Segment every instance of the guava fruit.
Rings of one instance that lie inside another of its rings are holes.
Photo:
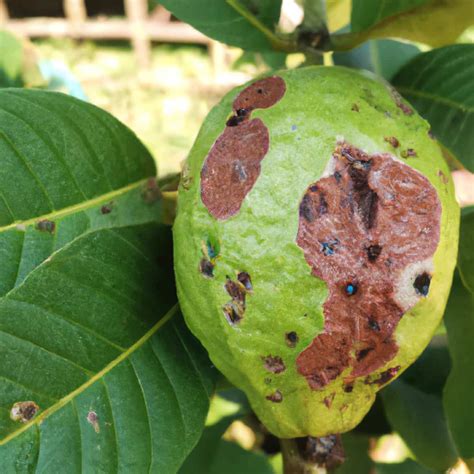
[[[373,403],[377,391],[401,374],[425,348],[442,318],[456,260],[459,213],[448,168],[426,122],[391,87],[364,74],[339,67],[310,67],[276,73],[231,91],[208,115],[185,164],[179,194],[177,216],[174,224],[175,266],[179,299],[187,324],[208,351],[213,364],[235,385],[245,391],[256,413],[271,432],[282,438],[325,435],[344,432],[357,425]]]

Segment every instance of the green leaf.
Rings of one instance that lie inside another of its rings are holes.
[[[7,89],[0,92],[0,287],[0,473],[24,472],[175,472],[196,443],[203,428],[214,377],[207,356],[180,319],[172,316],[176,313],[170,229],[161,223],[163,203],[156,184],[153,159],[134,134],[110,115],[90,105],[59,93]],[[14,416],[19,406],[30,410]]]
[[[422,466],[411,460],[407,460],[401,463],[392,463],[388,464],[378,463],[376,466],[375,474],[434,474],[437,472]]]
[[[373,471],[374,463],[369,456],[369,448],[370,438],[367,436],[350,433],[346,434],[342,435],[342,440],[345,453],[345,461],[340,467],[335,470],[336,474],[367,474]]]
[[[258,29],[245,18],[225,0],[202,0],[198,2],[194,0],[158,0],[163,5],[177,17],[213,39],[248,50],[257,51],[272,49],[272,45],[267,36]],[[253,15],[260,23],[273,32],[275,27],[279,20],[282,0],[235,0]]]
[[[400,435],[420,463],[429,468],[439,471],[445,471],[457,462],[457,454],[448,429],[443,411],[441,399],[435,395],[426,393],[398,379],[387,387],[381,392],[387,416],[393,429]]]
[[[474,245],[472,241],[472,238],[474,234],[474,206],[462,209],[461,218],[460,237],[458,263],[458,266],[464,286],[469,290],[471,294],[474,294]]]
[[[413,9],[419,6],[424,5],[430,2],[430,0],[392,0],[388,1],[382,0],[352,0],[351,25],[352,31],[357,32],[365,30],[387,18]]]
[[[474,45],[460,44],[437,49],[417,56],[399,71],[392,81],[394,85],[417,109],[419,113],[431,123],[435,135],[449,149],[455,154],[468,169],[474,172],[474,156],[472,152],[474,145],[474,135],[472,131],[474,124],[474,77],[471,67],[474,61]]]
[[[333,54],[333,60],[335,64],[349,67],[366,69],[373,72],[378,75],[390,80],[397,71],[412,58],[421,52],[415,45],[392,40],[373,40],[365,43],[363,45],[348,52],[337,52]]]
[[[474,23],[474,9],[471,0],[360,0],[354,0],[352,14],[352,33],[334,35],[331,40],[332,47],[336,50],[346,50],[357,46],[370,39],[393,37],[406,39],[411,41],[425,43],[434,47],[444,46],[454,42],[460,36],[463,31]]]
[[[464,210],[461,222],[460,245],[460,252],[458,262],[460,277],[456,274],[445,315],[445,321],[453,367],[445,387],[444,396],[444,404],[450,429],[460,454],[469,463],[474,464],[474,416],[472,390],[474,383],[474,367],[472,362],[474,357],[473,343],[474,337],[474,267],[473,263],[474,245],[472,238],[474,231],[474,208]]]

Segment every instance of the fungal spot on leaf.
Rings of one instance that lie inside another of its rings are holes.
[[[147,204],[152,204],[161,199],[162,195],[161,191],[159,187],[155,178],[149,178],[143,188],[141,193],[143,201]]]
[[[261,119],[251,119],[251,112],[256,109],[270,107],[277,103],[284,95],[286,88],[284,80],[276,75],[255,82],[247,87],[238,95],[233,104],[234,115],[227,120],[227,126],[212,147],[201,170],[201,197],[204,204],[212,216],[223,221],[238,213],[246,196],[253,187],[261,171],[261,162],[269,150],[269,134],[267,128]]]
[[[27,423],[32,420],[40,409],[38,405],[33,401],[23,401],[14,403],[10,411],[10,418],[14,421],[18,421],[22,423]]]
[[[396,376],[399,371],[401,367],[402,366],[397,366],[388,369],[380,374],[380,376],[374,380],[371,381],[368,377],[365,382],[367,384],[376,384],[380,386],[385,384],[387,383]]]
[[[397,148],[398,148],[400,144],[397,138],[393,136],[388,136],[390,137],[384,137],[384,140],[389,143],[392,147]]]
[[[36,223],[36,229],[42,232],[46,232],[52,234],[55,232],[56,227],[55,222],[45,219],[41,220]]]
[[[204,258],[200,261],[199,267],[199,271],[206,277],[211,278],[213,277],[214,265],[212,262]]]
[[[326,281],[329,295],[323,305],[324,328],[298,356],[296,362],[298,372],[306,378],[311,389],[319,390],[335,379],[347,368],[351,368],[350,379],[372,374],[394,358],[399,350],[393,334],[401,318],[418,300],[412,285],[417,275],[424,272],[439,243],[441,207],[436,191],[428,180],[416,170],[384,153],[370,155],[346,142],[339,142],[334,150],[331,164],[334,174],[309,184],[301,200],[298,231],[296,239],[314,276]],[[325,199],[327,212],[320,213],[320,195]],[[399,298],[402,282],[404,290],[412,300]],[[330,243],[338,239],[336,248]],[[427,285],[419,284],[420,291]],[[336,172],[339,176],[338,180],[333,179]]]
[[[375,262],[380,255],[382,251],[382,247],[378,244],[374,244],[367,247],[367,256],[369,261],[371,262]]]
[[[286,367],[281,357],[277,356],[276,356],[269,355],[261,358],[264,362],[264,368],[268,371],[277,374],[284,372],[286,369]]]
[[[94,431],[98,434],[100,433],[100,429],[99,420],[97,413],[94,411],[89,411],[86,418],[88,423],[91,424],[94,429]]]
[[[271,394],[266,396],[265,398],[270,401],[276,403],[281,403],[283,400],[283,396],[279,389],[277,390]]]
[[[111,213],[113,208],[113,202],[109,202],[108,204],[104,204],[101,208],[100,210],[101,214],[105,215]]]
[[[290,331],[285,334],[285,336],[286,344],[291,348],[295,348],[299,341],[299,338],[296,332],[294,331]]]
[[[430,283],[431,281],[431,277],[432,276],[425,272],[416,277],[416,278],[413,285],[417,293],[422,296],[427,296],[429,292]]]
[[[412,157],[416,157],[417,155],[416,151],[414,149],[410,148],[407,149],[401,152],[401,156],[404,158]]]

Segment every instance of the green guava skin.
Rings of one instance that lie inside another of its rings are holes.
[[[343,137],[345,141],[369,153],[388,153],[422,173],[435,188],[442,206],[440,242],[433,257],[434,269],[429,294],[403,316],[394,335],[399,347],[397,355],[376,373],[400,365],[399,375],[416,359],[427,345],[441,320],[449,292],[457,254],[459,211],[449,170],[438,145],[429,135],[430,125],[417,114],[407,115],[396,104],[386,84],[362,73],[344,68],[316,66],[274,73],[285,80],[286,92],[281,100],[268,109],[255,109],[251,118],[260,118],[269,130],[270,147],[261,164],[261,173],[237,214],[225,220],[218,220],[210,214],[201,199],[200,173],[210,149],[225,127],[232,110],[232,102],[245,85],[230,91],[207,116],[187,160],[179,192],[177,216],[174,224],[175,266],[179,301],[188,325],[208,351],[212,362],[233,384],[244,391],[258,417],[273,434],[281,438],[325,435],[345,432],[355,427],[369,410],[381,385],[364,383],[365,376],[356,380],[352,393],[344,393],[342,379],[350,373],[350,368],[321,390],[311,390],[307,381],[297,370],[295,359],[324,328],[323,304],[327,296],[327,284],[313,275],[296,240],[299,218],[299,205],[308,186],[320,178],[339,140]],[[246,271],[251,275],[253,291],[248,297],[244,319],[233,326],[225,319],[222,308],[230,299],[224,287],[227,275],[234,279],[238,271]],[[213,278],[206,278],[198,269],[208,240],[218,247]],[[287,370],[278,374],[268,373],[261,358],[268,355],[278,355],[283,359]],[[296,331],[300,339],[294,349],[286,344],[285,333]],[[277,404],[266,398],[278,389],[284,399]],[[400,153],[409,147],[417,151],[417,157],[403,158]],[[396,137],[402,145],[396,149],[383,139],[388,136]],[[335,396],[329,408],[323,401],[334,392]],[[352,110],[355,103],[360,111]]]

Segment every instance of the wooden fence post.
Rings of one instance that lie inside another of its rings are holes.
[[[151,47],[148,32],[148,25],[147,21],[148,17],[148,7],[147,0],[125,0],[125,11],[129,21],[132,43],[139,66],[145,68],[149,66],[151,54]]]
[[[82,24],[86,21],[87,15],[86,8],[83,0],[63,0],[63,6],[66,18],[67,18],[70,25],[70,31],[72,37],[76,38],[80,36],[81,28]]]

